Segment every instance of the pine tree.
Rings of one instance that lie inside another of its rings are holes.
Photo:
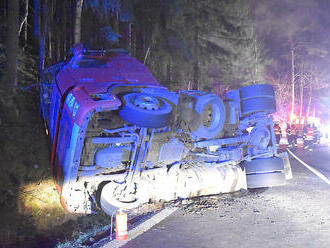
[[[189,88],[191,84],[193,89],[213,89],[220,84],[230,85],[234,87],[247,83],[260,81],[263,70],[260,45],[257,40],[254,29],[253,20],[250,14],[248,1],[238,0],[227,1],[209,0],[198,1],[194,0],[176,0],[174,1],[159,1],[153,6],[158,6],[156,15],[153,8],[149,11],[141,7],[142,11],[136,14],[137,22],[141,22],[142,17],[148,16],[152,30],[150,42],[150,58],[149,63],[152,70],[160,81],[169,83],[172,88]],[[137,2],[143,7],[147,0],[141,0]]]
[[[18,40],[19,20],[19,0],[12,0],[8,2],[8,12],[7,21],[8,19],[7,28],[6,51],[7,56],[6,72],[4,77],[1,83],[1,87],[5,90],[2,92],[8,92],[10,96],[14,90],[14,85],[17,85],[17,63],[19,48]],[[8,95],[7,93],[3,95]]]

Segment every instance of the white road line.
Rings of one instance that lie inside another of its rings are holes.
[[[306,163],[298,157],[290,150],[287,148],[286,150],[289,152],[291,156],[292,156],[299,162],[312,172],[320,178],[326,183],[330,185],[330,180],[320,172],[311,166]]]
[[[160,222],[169,216],[177,210],[179,208],[167,208],[152,216],[152,217],[136,227],[129,231],[128,232],[128,236],[127,240],[123,241],[121,241],[113,240],[101,247],[104,248],[119,248],[126,244],[128,242],[134,239],[145,232],[152,228],[152,227]]]

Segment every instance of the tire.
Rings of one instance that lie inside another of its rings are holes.
[[[135,208],[142,204],[140,200],[136,198],[131,201],[127,201],[125,202],[121,201],[116,198],[115,193],[118,187],[122,187],[122,184],[120,184],[113,182],[109,182],[102,188],[100,196],[100,206],[103,211],[109,215],[110,215],[116,212],[117,210],[122,209],[127,210]]]
[[[273,157],[269,158],[260,158],[254,159],[251,161],[246,161],[245,160],[244,165],[246,172],[246,174],[267,173],[276,172],[280,172],[284,171],[284,162],[282,158],[278,157]]]
[[[247,188],[263,188],[267,187],[280,186],[285,184],[285,176],[284,172],[273,172],[271,173],[255,174],[251,174],[247,175]]]
[[[158,128],[165,127],[168,123],[171,117],[172,109],[171,105],[166,101],[158,97],[153,96],[148,94],[138,93],[130,93],[123,96],[122,100],[124,105],[119,112],[120,117],[125,121],[132,124],[136,125],[140,127],[151,128]]]
[[[199,127],[191,132],[192,137],[200,138],[204,138],[208,139],[216,137],[222,130],[225,122],[226,114],[225,106],[222,100],[217,96],[213,94],[208,94],[206,95],[198,96],[195,106],[195,111],[199,116],[200,119],[199,123],[200,123]]]
[[[276,103],[274,98],[266,97],[259,97],[257,98],[252,98],[244,100],[241,101],[241,111],[243,115],[247,115],[259,112],[264,112],[268,114],[270,114],[276,112]]]
[[[275,98],[275,95],[273,86],[268,84],[257,84],[255,85],[251,85],[244,87],[240,88],[240,94],[241,100],[244,100],[252,98],[260,97]]]

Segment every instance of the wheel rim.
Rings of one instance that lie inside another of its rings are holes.
[[[103,211],[108,214],[112,214],[115,211],[119,209],[132,209],[140,205],[141,203],[139,198],[134,194],[130,194],[130,196],[123,198],[123,193],[122,195],[125,185],[126,184],[121,184],[113,182],[110,182],[104,186],[101,192],[100,200],[100,204]]]
[[[157,98],[153,97],[154,96],[144,95],[137,95],[133,100],[133,104],[137,107],[138,107],[142,109],[151,110],[156,110],[160,109],[161,106],[160,103]]]
[[[205,127],[210,127],[212,123],[214,114],[214,107],[211,105],[207,105],[203,111],[202,116],[202,122]]]
[[[221,99],[215,95],[209,94],[210,95],[205,95],[198,98],[195,108],[195,110],[200,116],[201,120],[201,124],[198,129],[191,132],[192,137],[203,138],[213,138],[217,136],[221,131],[223,127],[225,119],[225,107]]]
[[[164,99],[152,95],[140,93],[129,93],[123,96],[123,106],[119,112],[119,116],[125,121],[132,124],[142,127],[153,128],[159,128],[164,127],[168,124],[170,119],[172,115],[172,108],[170,104]]]

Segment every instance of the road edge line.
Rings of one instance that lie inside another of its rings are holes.
[[[161,210],[161,211],[139,225],[133,228],[132,230],[128,231],[128,236],[127,240],[123,241],[112,240],[103,246],[101,247],[104,248],[119,248],[126,244],[127,243],[150,229],[154,226],[159,223],[179,209],[176,207],[172,207],[174,208],[168,208]]]
[[[330,180],[320,172],[311,166],[306,163],[302,160],[289,149],[287,147],[286,149],[289,153],[292,156],[299,162],[303,165],[313,173],[320,178],[326,183],[330,185]]]

